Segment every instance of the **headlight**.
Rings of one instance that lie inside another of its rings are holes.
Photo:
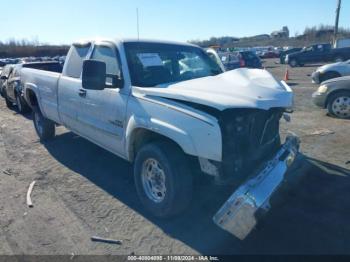
[[[322,85],[318,88],[318,92],[320,93],[324,93],[327,92],[328,87],[326,85]]]

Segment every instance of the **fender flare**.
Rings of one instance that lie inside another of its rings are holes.
[[[127,159],[132,162],[134,158],[135,154],[134,149],[134,144],[137,139],[137,131],[142,129],[146,131],[152,132],[158,135],[165,137],[169,139],[175,143],[182,149],[184,153],[191,155],[197,155],[197,151],[195,146],[192,140],[190,135],[183,130],[170,124],[157,119],[147,119],[140,117],[135,116],[131,116],[127,125],[125,137],[125,146]]]
[[[35,94],[37,102],[37,105],[42,113],[43,115],[44,113],[41,106],[40,100],[40,96],[36,85],[29,83],[25,83],[23,89],[23,94],[24,98],[27,103],[31,108],[35,107],[35,105],[33,105],[31,100],[29,96],[29,92],[33,92]]]

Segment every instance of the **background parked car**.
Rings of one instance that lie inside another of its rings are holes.
[[[316,44],[303,49],[302,51],[294,53],[287,55],[286,59],[286,63],[293,67],[299,66],[303,66],[305,64],[310,63],[327,62],[332,61],[339,62],[344,61],[350,59],[350,47],[344,48],[332,48],[331,44]]]
[[[346,76],[350,75],[350,60],[347,60],[349,61],[329,64],[319,67],[312,75],[312,80],[313,82],[318,84],[323,82],[327,80],[339,77]]]
[[[303,49],[301,48],[290,48],[290,49],[283,51],[280,52],[280,57],[279,55],[280,61],[281,64],[285,64],[285,60],[287,55],[297,52],[301,51]]]
[[[16,65],[8,64],[3,67],[0,77],[0,93],[2,97],[4,97],[4,93],[3,91],[7,81],[9,75],[13,69],[13,67]]]
[[[4,87],[3,91],[7,106],[11,109],[15,103],[19,112],[24,113],[30,111],[30,108],[26,102],[23,96],[23,87],[21,81],[21,68],[30,68],[43,70],[47,71],[58,72],[60,73],[62,70],[62,65],[58,62],[32,62],[34,63],[18,64],[13,66],[13,69],[8,76],[7,81]]]
[[[220,57],[220,61],[221,61],[225,68],[225,70],[233,70],[239,68],[247,67],[248,68],[262,68],[262,64],[260,58],[252,51],[237,51],[233,52],[219,52],[218,55]]]
[[[313,100],[314,104],[322,108],[327,108],[329,113],[330,114],[336,117],[350,119],[350,76],[345,76],[347,77],[342,77],[325,81],[318,89],[313,95]]]
[[[239,53],[240,57],[240,61],[241,67],[254,68],[262,68],[262,64],[260,59],[254,52],[250,51],[242,51],[240,52]]]
[[[269,58],[275,58],[279,57],[279,54],[277,52],[273,51],[268,51],[261,53],[260,58],[268,59]]]
[[[238,52],[221,52],[217,55],[219,55],[220,59],[223,64],[225,68],[225,70],[233,70],[241,67],[244,66],[244,62],[242,58],[239,54]]]

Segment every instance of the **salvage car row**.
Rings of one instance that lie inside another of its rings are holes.
[[[1,79],[4,83],[3,94],[9,107],[14,104],[23,109],[24,102],[33,112],[33,121],[36,132],[42,143],[55,138],[56,125],[61,125],[133,164],[135,184],[139,198],[149,213],[156,217],[165,218],[179,214],[187,208],[192,198],[194,179],[196,174],[210,179],[212,183],[230,185],[235,191],[213,217],[215,224],[243,240],[257,224],[257,214],[270,209],[270,199],[277,194],[296,158],[299,148],[299,139],[291,134],[283,144],[280,135],[280,119],[287,119],[293,105],[293,90],[283,81],[277,81],[267,70],[242,68],[226,71],[220,63],[201,48],[193,45],[173,42],[130,40],[94,40],[72,44],[63,68],[53,63],[33,63],[13,66]],[[333,113],[341,112],[337,108],[345,104],[344,99],[336,98],[332,103]],[[326,93],[319,90],[320,95]]]

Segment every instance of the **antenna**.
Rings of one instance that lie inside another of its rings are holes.
[[[333,42],[334,40],[333,44],[335,44],[337,40],[338,31],[339,17],[341,6],[341,0],[338,0],[337,4],[336,15],[335,23],[334,32],[334,37]]]
[[[137,23],[137,37],[139,41],[139,15],[138,8],[136,8]]]

